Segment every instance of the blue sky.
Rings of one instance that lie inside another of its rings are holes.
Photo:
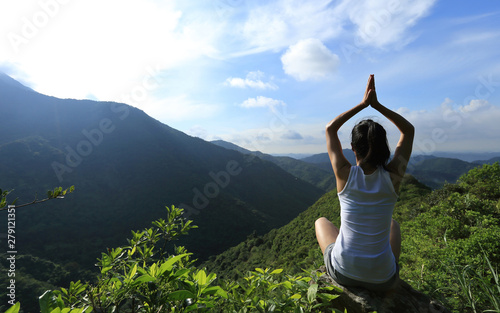
[[[500,3],[496,1],[435,1],[431,0],[351,1],[262,1],[228,0],[196,1],[108,0],[58,0],[14,1],[0,2],[0,70],[42,93],[58,97],[123,102],[137,107],[164,123],[191,135],[208,140],[223,139],[249,149],[278,154],[326,152],[324,127],[332,118],[360,102],[369,74],[374,73],[380,102],[408,118],[416,127],[415,152],[428,154],[455,151],[500,152]],[[342,143],[349,148],[349,133],[353,123],[364,117],[376,118],[387,128],[390,145],[395,146],[398,136],[397,129],[369,107],[340,129]]]

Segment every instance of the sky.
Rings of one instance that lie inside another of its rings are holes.
[[[246,148],[274,154],[312,154],[326,152],[325,126],[331,119],[361,102],[369,74],[374,74],[378,98],[382,104],[406,117],[417,128],[413,151],[420,154],[443,152],[500,152],[500,1],[375,0],[251,1],[246,0],[164,1],[142,0],[7,0],[0,2],[0,70],[41,93],[57,97],[122,102],[137,107],[161,122],[188,134],[208,140],[225,140]],[[387,129],[390,147],[394,147],[399,137],[398,129],[372,108],[367,108],[346,123],[339,131],[342,146],[350,148],[349,134],[355,122],[367,117],[377,120]]]

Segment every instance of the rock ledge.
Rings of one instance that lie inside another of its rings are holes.
[[[324,275],[319,278],[319,285],[322,286],[334,285],[342,289],[343,291],[338,298],[332,301],[332,308],[343,311],[346,307],[348,313],[367,313],[376,311],[378,313],[450,313],[452,312],[435,300],[424,294],[414,289],[407,283],[401,280],[397,288],[387,292],[375,292],[357,287],[344,287],[335,282],[329,275]],[[317,271],[325,272],[325,267],[323,266]]]

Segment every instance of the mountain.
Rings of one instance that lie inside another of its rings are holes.
[[[499,156],[486,160],[477,160],[472,163],[479,164],[492,164],[496,162],[500,162],[500,156]]]
[[[412,175],[422,183],[434,189],[442,187],[446,183],[454,183],[462,175],[466,173],[471,169],[484,164],[491,164],[500,160],[500,157],[495,157],[488,160],[484,160],[471,162],[464,161],[457,158],[451,158],[439,157],[431,155],[412,155],[407,169],[407,173]],[[327,153],[316,154],[302,159],[301,160],[316,166],[321,169],[332,172],[330,161]],[[355,156],[351,149],[343,149],[344,154],[351,164],[355,164]]]
[[[317,154],[301,159],[301,160],[307,163],[313,164],[319,168],[320,168],[331,173],[333,173],[333,171],[331,163],[329,158],[328,153],[319,153],[321,154]],[[343,151],[344,155],[351,164],[355,164],[356,163],[356,159],[354,153],[351,149],[343,149]]]
[[[253,153],[260,156],[264,155],[264,154],[257,151],[253,152],[251,151],[234,144],[223,140],[215,140],[210,142],[218,146],[225,148],[225,149],[234,150],[244,154],[251,154]]]
[[[432,155],[413,155],[408,165],[407,172],[424,184],[435,189],[441,187],[446,183],[454,183],[459,177],[473,168],[486,163],[491,164],[500,160],[500,157],[496,157],[486,160],[481,160],[470,162],[456,158],[440,157]],[[247,154],[253,154],[276,164],[293,175],[317,186],[325,191],[329,191],[336,187],[330,161],[327,153],[320,153],[297,160],[292,158],[271,156],[260,152],[252,152],[231,143],[220,140],[213,143],[226,148],[238,151]],[[355,155],[351,149],[345,149],[342,151],[351,164],[355,164]],[[473,156],[488,155],[479,153],[477,154],[456,154],[461,157],[468,156],[470,160]]]
[[[260,158],[274,163],[294,176],[307,182],[308,182],[325,191],[333,190],[336,184],[332,169],[326,170],[310,164],[301,160],[286,156],[275,156],[256,151],[250,151],[232,143],[221,140],[211,141],[213,143],[224,148],[237,151],[245,154],[254,155]]]
[[[498,157],[500,154],[499,152],[466,152],[462,153],[458,152],[437,152],[432,154],[437,157],[459,159],[468,162],[474,162],[478,160],[487,160],[489,159]]]
[[[438,188],[442,187],[444,183],[455,183],[460,176],[469,171],[469,170],[478,166],[478,164],[468,162],[457,159],[449,158],[433,157],[435,158],[430,158],[424,159],[418,162],[414,162],[409,165],[407,172],[415,176],[419,181],[432,188]]]
[[[28,202],[56,186],[75,186],[76,191],[62,200],[57,200],[17,210],[16,215],[16,229],[19,253],[31,254],[58,262],[74,262],[85,268],[92,267],[103,248],[122,245],[133,229],[142,229],[158,218],[165,218],[165,206],[176,205],[184,208],[186,214],[198,227],[182,243],[201,260],[239,243],[252,233],[263,234],[290,221],[322,195],[322,190],[293,176],[272,163],[254,156],[241,154],[185,134],[157,121],[138,109],[122,103],[67,99],[60,99],[39,94],[3,74],[0,77],[0,117],[0,188],[13,191],[9,198],[20,198],[18,203]]]

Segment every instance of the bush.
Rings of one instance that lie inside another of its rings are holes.
[[[97,264],[100,270],[99,278],[95,284],[87,284],[80,281],[71,282],[69,287],[46,291],[40,298],[40,313],[138,312],[255,312],[315,312],[337,297],[333,292],[340,291],[332,287],[319,287],[315,281],[318,275],[307,272],[307,276],[289,276],[284,274],[282,269],[273,270],[257,268],[249,273],[239,281],[220,281],[215,273],[207,273],[205,269],[197,269],[184,247],[175,247],[173,255],[165,251],[166,244],[187,233],[189,229],[196,227],[182,217],[183,210],[173,206],[167,209],[168,220],[161,219],[153,222],[153,227],[141,231],[133,232],[127,246],[110,249],[102,255]],[[18,302],[6,312],[19,313],[20,306]]]

